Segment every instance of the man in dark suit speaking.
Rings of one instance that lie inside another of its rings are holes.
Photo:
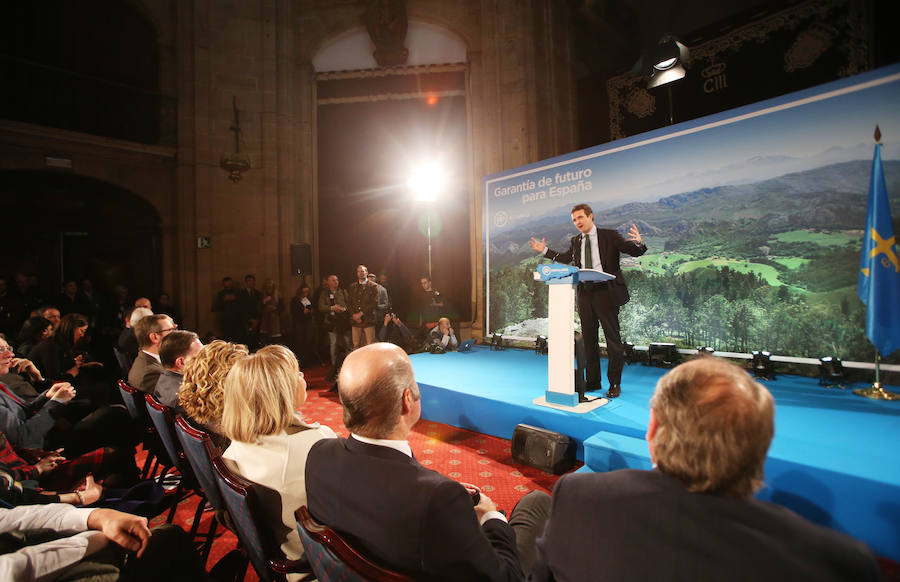
[[[592,209],[586,204],[578,204],[571,209],[573,224],[582,233],[572,237],[569,249],[563,253],[547,248],[546,239],[537,240],[534,236],[528,244],[534,250],[555,261],[573,264],[578,267],[601,270],[617,277],[612,281],[580,283],[577,290],[577,307],[581,322],[585,353],[585,390],[592,391],[601,389],[599,345],[598,330],[602,326],[606,341],[609,361],[607,375],[610,386],[607,395],[608,399],[618,397],[621,391],[621,377],[624,364],[624,347],[621,339],[618,314],[620,307],[629,301],[628,290],[620,268],[620,253],[625,253],[635,257],[644,254],[647,249],[636,226],[632,225],[627,240],[614,229],[599,229],[594,225]],[[579,401],[586,401],[584,394],[579,394]]]
[[[652,580],[807,581],[874,581],[880,579],[877,565],[868,547],[844,534],[810,523],[786,508],[751,497],[762,483],[764,462],[774,430],[774,406],[771,394],[739,367],[719,358],[703,357],[674,368],[659,381],[653,398],[646,438],[654,469],[563,475],[554,488],[549,518],[538,544],[532,580],[536,582],[555,580],[615,580],[624,582]]]
[[[422,466],[413,456],[406,437],[421,415],[421,401],[409,358],[401,348],[389,343],[374,343],[354,351],[345,359],[338,383],[345,425],[352,433],[348,439],[323,439],[311,448],[306,465],[307,504],[313,517],[345,537],[356,549],[383,566],[423,580],[493,581],[522,580],[523,574],[517,550],[515,523],[522,523],[524,539],[535,539],[538,520],[526,524],[516,516],[529,496],[520,501],[509,522],[483,492],[476,504],[469,490],[461,484]]]

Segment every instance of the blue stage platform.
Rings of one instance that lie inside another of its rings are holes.
[[[781,374],[776,381],[763,381],[776,400],[776,432],[766,465],[766,486],[757,496],[783,505],[815,522],[848,533],[868,543],[877,555],[900,561],[900,402],[875,401],[855,396],[850,390],[820,388],[816,379]],[[649,417],[649,401],[657,381],[666,370],[637,364],[625,366],[622,396],[593,411],[581,415],[535,405],[532,401],[545,393],[547,382],[547,358],[531,351],[510,349],[497,352],[478,346],[468,353],[418,354],[411,357],[421,391],[423,418],[508,439],[518,423],[530,424],[565,434],[579,441],[578,457],[585,461],[585,470],[602,471],[624,467],[649,468],[649,457],[643,440]]]

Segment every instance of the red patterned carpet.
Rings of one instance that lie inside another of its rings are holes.
[[[559,477],[513,462],[509,441],[460,429],[450,426],[422,420],[414,428],[409,440],[416,458],[424,465],[453,479],[479,486],[500,508],[509,512],[520,498],[530,490],[537,489],[549,492]],[[327,370],[323,367],[304,370],[308,384],[308,399],[302,409],[306,421],[317,421],[330,427],[341,436],[347,436],[348,432],[342,423],[342,409],[336,393],[328,391],[329,386],[324,379]],[[211,568],[220,558],[236,547],[236,537],[221,526],[206,567]],[[174,521],[187,530],[191,525],[197,501],[193,498],[181,502]],[[200,531],[207,529],[211,514],[207,512],[202,519]],[[151,526],[164,522],[166,514],[152,520]],[[257,580],[251,567],[246,580]],[[143,461],[143,454],[139,452],[139,461]]]

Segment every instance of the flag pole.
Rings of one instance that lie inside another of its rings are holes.
[[[870,388],[856,389],[853,391],[856,395],[872,399],[883,400],[900,400],[900,394],[884,390],[880,380],[880,354],[876,347],[875,354],[875,381]]]
[[[873,306],[860,293],[860,297],[867,305],[867,333],[875,348],[875,380],[871,387],[853,390],[854,394],[871,399],[900,401],[900,394],[884,390],[880,378],[880,365],[881,357],[879,347],[875,339],[869,331],[869,319],[872,315]],[[874,215],[877,205],[875,195],[879,192],[876,178],[882,171],[880,163],[881,131],[877,124],[873,135],[876,143],[873,164],[872,181],[870,185],[870,191],[867,212],[867,225]],[[886,203],[887,195],[883,185],[883,173],[881,177],[882,193]],[[893,242],[893,232],[890,228],[890,242]],[[864,241],[863,256],[866,257],[866,247]],[[862,271],[865,276],[869,275],[867,268]],[[887,212],[888,221],[890,221],[890,211],[888,207]],[[872,251],[870,257],[875,256],[876,251]],[[872,232],[876,232],[873,227]]]

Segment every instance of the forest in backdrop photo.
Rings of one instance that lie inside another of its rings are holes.
[[[873,362],[876,351],[865,335],[865,307],[856,294],[876,126],[881,128],[883,169],[896,233],[900,231],[900,67],[890,67],[787,96],[559,157],[484,178],[484,236],[488,331],[524,339],[547,334],[547,285],[532,278],[541,258],[526,245],[530,237],[544,238],[553,250],[566,250],[575,231],[568,210],[581,201],[592,205],[596,227],[616,229],[623,234],[636,223],[649,250],[641,258],[621,257],[632,301],[619,311],[623,340],[639,345],[668,340],[688,349],[706,345],[722,351],[745,352],[763,349],[779,355],[817,358],[831,354],[849,361]],[[900,351],[884,358],[886,363],[900,363]]]

